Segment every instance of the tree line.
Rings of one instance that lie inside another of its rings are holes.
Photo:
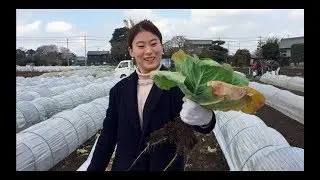
[[[76,59],[76,55],[73,53],[67,48],[63,47],[59,47],[55,45],[49,44],[51,45],[43,45],[39,47],[35,50],[31,49],[26,50],[22,49],[16,49],[16,65],[24,66],[31,63],[35,65],[36,66],[57,66],[55,65],[63,66],[67,66],[69,60],[69,64],[70,66],[75,59]]]
[[[269,60],[270,59],[278,61],[282,66],[289,65],[290,61],[295,63],[304,62],[304,45],[302,44],[295,45],[291,48],[292,52],[291,58],[280,56],[279,39],[275,37],[268,38],[263,42],[258,42],[256,50],[251,54],[248,49],[238,49],[234,55],[229,55],[228,49],[224,48],[225,41],[219,40],[213,40],[212,44],[199,48],[193,45],[186,37],[178,35],[179,36],[174,36],[169,40],[163,43],[164,51],[163,58],[170,58],[172,54],[180,49],[184,50],[187,54],[195,55],[201,58],[210,58],[220,63],[229,63],[235,66],[248,66],[254,54],[259,59]],[[35,50],[31,49],[25,51],[20,49],[16,49],[16,65],[25,65],[29,63],[33,63],[37,66],[42,65],[68,65],[68,59],[71,66],[72,61],[76,59],[76,55],[67,48],[63,47],[58,48],[56,45],[44,45],[39,47]],[[111,46],[110,54],[106,55],[101,59],[96,59],[99,63],[116,64],[125,59],[131,59],[128,49],[127,41],[129,29],[134,25],[133,21],[123,20],[124,25],[123,27],[114,29],[110,42]]]

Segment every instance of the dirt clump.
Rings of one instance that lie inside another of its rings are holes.
[[[164,170],[165,171],[171,165],[178,155],[182,155],[186,157],[187,155],[193,148],[197,142],[197,139],[195,134],[191,126],[183,122],[179,116],[179,118],[175,120],[177,121],[169,122],[162,128],[152,133],[148,139],[147,145],[146,147],[139,155],[135,160],[128,170],[130,170],[135,164],[140,157],[142,155],[151,149],[154,149],[156,145],[166,142],[166,141],[175,144],[177,148],[174,156],[170,162]]]

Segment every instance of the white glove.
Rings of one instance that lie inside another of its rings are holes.
[[[198,104],[189,99],[183,98],[184,104],[183,102],[181,113],[180,111],[180,116],[181,120],[187,124],[192,125],[204,126],[210,123],[211,119],[212,119],[213,113],[211,110],[206,109]]]

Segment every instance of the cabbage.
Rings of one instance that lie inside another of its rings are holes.
[[[181,50],[173,54],[172,59],[174,62],[176,67],[175,71],[153,71],[150,73],[153,80],[160,89],[169,90],[170,88],[178,86],[187,98],[209,109],[222,111],[235,110],[242,111],[246,113],[254,113],[264,105],[265,99],[261,93],[249,87],[249,80],[245,77],[233,71],[233,68],[228,64],[221,64],[209,58],[200,59],[186,54]]]

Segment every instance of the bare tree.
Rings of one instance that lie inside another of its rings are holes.
[[[129,21],[125,19],[124,21],[123,19],[124,27],[129,28],[133,27],[135,23],[134,23],[132,19],[129,19]],[[130,25],[129,23],[130,21]]]
[[[130,22],[132,28],[135,24],[132,19],[129,20]]]
[[[124,27],[129,28],[129,25],[127,20],[125,19],[123,20],[124,26]]]
[[[183,36],[177,35],[179,36],[176,36],[172,37],[171,41],[172,41],[173,46],[178,47],[180,49],[181,49],[185,48],[186,38]]]
[[[71,52],[68,48],[64,47],[60,47],[61,58],[66,59],[70,58],[68,59],[70,59]]]

